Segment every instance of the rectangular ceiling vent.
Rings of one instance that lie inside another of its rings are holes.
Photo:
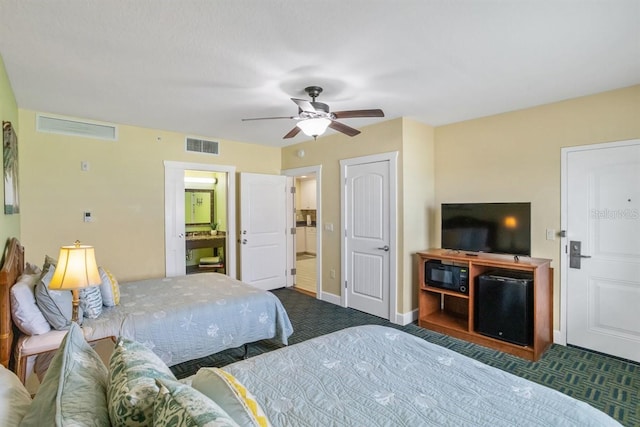
[[[37,114],[36,121],[36,128],[38,132],[52,133],[92,138],[113,141],[117,140],[117,127],[111,124],[103,123],[82,121],[75,119],[58,117],[40,114]]]
[[[191,152],[203,153],[206,154],[219,155],[219,142],[187,137],[186,140],[186,151]]]

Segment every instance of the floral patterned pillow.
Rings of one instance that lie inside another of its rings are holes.
[[[109,370],[110,374],[110,379],[107,390],[108,407],[112,425],[142,426],[153,426],[153,406],[159,390],[155,379],[176,381],[175,377],[165,364],[154,352],[142,344],[120,337],[117,342],[111,357]]]

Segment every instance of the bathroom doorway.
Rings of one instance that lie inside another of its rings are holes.
[[[215,196],[214,207],[218,220],[217,225],[218,235],[236,236],[235,220],[236,216],[235,192],[235,167],[218,165],[165,161],[165,260],[166,277],[183,276],[187,271],[186,221],[188,216],[186,207],[187,195],[185,191],[186,187],[193,187],[195,183],[191,182],[184,182],[187,175],[186,171],[200,171],[208,173],[216,173],[218,180],[212,189]],[[224,262],[224,273],[233,278],[236,278],[236,241],[232,237],[224,240],[223,249],[218,251]],[[201,232],[209,230],[209,236],[213,236],[211,223],[207,226],[204,219],[199,227]],[[207,205],[206,198],[202,197],[201,206]],[[189,249],[194,249],[195,243],[190,245]],[[198,197],[194,199],[197,206]],[[195,210],[191,210],[192,216]]]
[[[185,190],[185,238],[186,270],[187,274],[210,272],[226,273],[227,209],[227,173],[195,170],[184,170]]]

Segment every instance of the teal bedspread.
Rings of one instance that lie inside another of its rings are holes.
[[[204,273],[178,277],[153,279],[122,283],[120,287],[120,305],[103,311],[99,318],[84,322],[83,329],[93,329],[85,334],[89,336],[124,336],[142,343],[153,350],[169,366],[206,356],[231,348],[239,347],[244,344],[266,339],[274,339],[285,345],[293,329],[287,314],[279,299],[273,294],[218,273]]]
[[[229,365],[223,368],[237,378],[256,398],[274,426],[411,426],[545,426],[620,426],[615,420],[585,403],[546,387],[489,366],[396,329],[371,325],[351,328],[323,336]]]

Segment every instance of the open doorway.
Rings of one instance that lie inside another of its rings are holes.
[[[317,266],[317,196],[316,192],[317,180],[315,172],[294,177],[296,192],[295,202],[296,228],[296,246],[295,266],[296,272],[294,284],[294,289],[309,295],[317,297],[317,280],[316,276]]]
[[[185,170],[185,235],[186,273],[215,272],[226,274],[225,268],[227,231],[227,173],[209,171]]]
[[[236,216],[235,201],[235,167],[218,165],[165,161],[165,260],[166,277],[180,276],[186,274],[187,268],[186,258],[187,254],[186,223],[187,218],[186,199],[186,171],[200,171],[204,173],[215,173],[218,181],[213,192],[221,196],[215,198],[218,202],[214,209],[218,214],[218,218],[224,217],[224,223],[218,221],[218,227],[224,231],[224,236],[236,236],[235,220]],[[226,238],[224,244],[224,269],[226,274],[232,278],[236,278],[236,242],[234,238]],[[206,226],[206,220],[202,220],[199,231],[211,230],[211,224]],[[204,197],[201,202],[206,205]],[[189,183],[191,187],[195,184]]]
[[[293,289],[322,300],[321,271],[321,250],[322,232],[321,228],[320,165],[283,171],[283,174],[293,178],[295,189],[294,207],[293,212],[296,231],[293,253],[289,257],[295,270]]]

